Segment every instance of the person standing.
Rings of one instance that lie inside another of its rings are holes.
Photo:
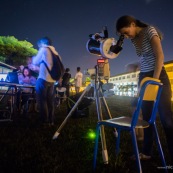
[[[37,55],[32,58],[32,63],[35,65],[39,66],[39,75],[36,84],[36,93],[39,110],[41,121],[43,123],[48,123],[51,125],[55,124],[54,123],[54,83],[57,82],[53,79],[52,78],[47,69],[43,61],[47,64],[48,68],[51,69],[53,65],[52,57],[52,53],[58,55],[58,53],[52,45],[50,38],[46,37],[42,37],[44,38],[39,39],[37,43],[39,50],[37,54]]]
[[[80,67],[77,67],[77,72],[75,76],[75,88],[76,94],[80,92],[80,88],[82,85],[83,74],[82,73],[80,70],[81,70]]]
[[[71,79],[70,69],[68,68],[66,68],[65,72],[62,78],[62,87],[65,87],[66,89],[66,96],[69,97],[70,93],[70,77]]]
[[[140,70],[138,83],[140,84],[141,80],[146,77],[152,77],[160,80],[163,84],[163,88],[160,99],[158,108],[159,116],[165,132],[168,148],[172,160],[173,162],[173,140],[172,136],[173,132],[173,113],[171,109],[171,95],[172,95],[170,82],[164,67],[164,54],[162,48],[161,42],[162,36],[160,32],[156,28],[141,21],[131,16],[126,15],[119,18],[116,23],[116,28],[117,32],[127,38],[131,39],[132,43],[136,50],[136,52],[140,59],[139,60]],[[140,159],[150,159],[152,155],[153,136],[153,132],[152,127],[148,127],[150,128],[144,129],[144,137],[143,150],[140,154]],[[142,106],[142,114],[144,120],[148,120],[151,113],[152,103],[145,101]],[[134,67],[134,71],[136,67],[136,63]],[[132,64],[131,67],[132,69]]]

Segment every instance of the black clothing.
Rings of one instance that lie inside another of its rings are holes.
[[[62,87],[65,87],[66,89],[66,96],[69,97],[70,81],[71,75],[71,74],[67,72],[65,72],[62,78]]]

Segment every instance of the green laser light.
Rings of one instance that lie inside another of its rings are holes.
[[[94,131],[90,129],[88,133],[88,138],[91,139],[95,139],[96,135]]]

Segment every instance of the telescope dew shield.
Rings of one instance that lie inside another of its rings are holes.
[[[104,58],[112,59],[116,58],[119,54],[118,52],[117,54],[115,53],[110,51],[110,47],[116,44],[115,42],[116,42],[114,38],[109,38],[98,40],[100,39],[96,40],[91,38],[92,39],[89,39],[86,45],[86,48],[88,52],[95,55],[100,56]]]

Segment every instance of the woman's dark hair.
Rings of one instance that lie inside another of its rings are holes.
[[[27,76],[24,75],[24,71],[27,70],[28,70],[29,74],[28,76],[30,77],[31,75],[31,71],[28,67],[24,67],[22,73],[25,78]]]
[[[123,15],[125,16],[122,16],[117,20],[116,25],[116,32],[119,33],[122,28],[125,27],[129,27],[132,22],[133,22],[137,25],[136,26],[144,28],[150,25],[139,20],[132,16],[127,15]],[[155,27],[156,30],[161,40],[163,37],[163,36],[161,32],[160,32],[158,28]]]
[[[48,45],[48,46],[52,45],[52,42],[50,38],[48,37],[44,37],[40,39],[37,41],[37,43],[38,45],[43,44]]]
[[[125,15],[121,17],[117,20],[116,25],[116,31],[118,32],[124,27],[129,27],[132,22],[133,22],[137,25],[135,26],[142,27],[146,27],[149,25],[141,21],[136,19],[132,16],[126,15]]]

